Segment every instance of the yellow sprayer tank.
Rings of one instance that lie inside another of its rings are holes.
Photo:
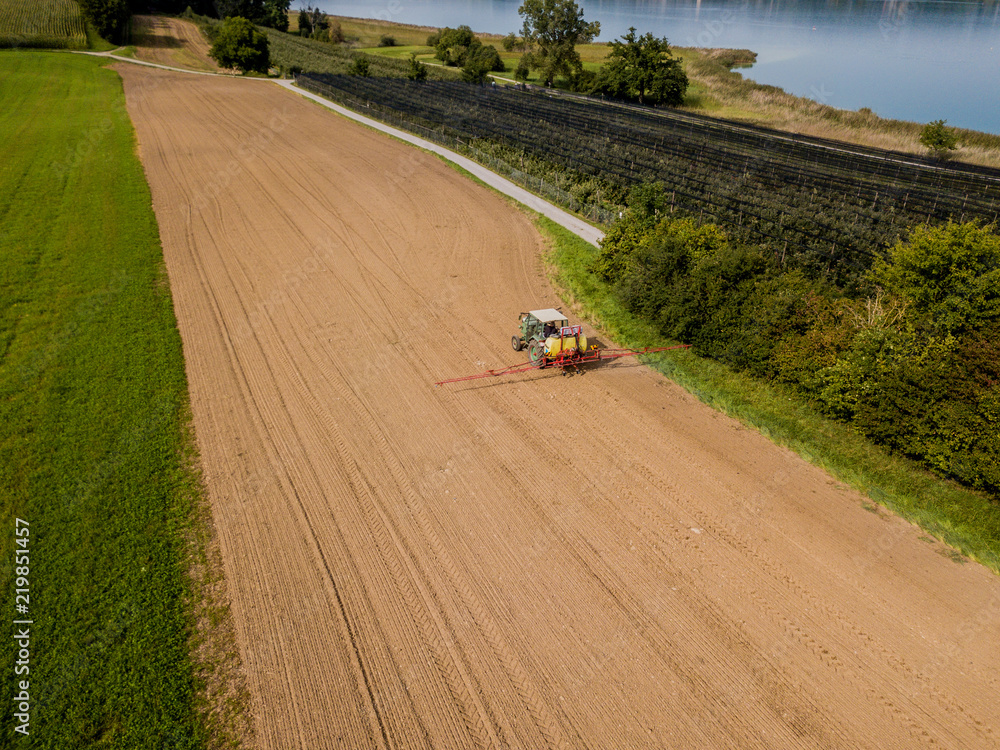
[[[546,339],[545,344],[545,354],[549,357],[555,357],[564,352],[573,352],[577,351],[584,352],[587,350],[587,338],[582,332],[577,335],[570,335],[561,337],[557,336],[552,336]]]

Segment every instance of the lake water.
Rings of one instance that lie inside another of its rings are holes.
[[[882,116],[922,122],[946,118],[948,124],[1000,134],[1000,2],[885,0],[615,0],[578,0],[586,20],[601,22],[600,42],[617,38],[634,25],[641,34],[650,31],[676,45],[745,48],[758,52],[758,63],[742,72],[747,77],[844,109],[870,108]],[[372,3],[353,0],[317,0],[327,13],[439,27],[466,24],[478,31],[504,34],[521,29],[520,0],[381,0]]]

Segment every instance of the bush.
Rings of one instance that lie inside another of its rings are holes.
[[[927,124],[922,130],[918,141],[929,150],[930,155],[943,160],[950,158],[952,152],[958,148],[958,137],[953,131],[945,126],[946,120],[937,120]]]
[[[598,74],[590,70],[583,69],[579,71],[575,71],[570,75],[569,82],[570,89],[574,91],[586,94],[599,94],[599,78]]]
[[[523,41],[518,36],[513,33],[510,33],[502,39],[502,43],[503,49],[507,52],[523,50],[524,46]]]
[[[215,19],[205,17],[199,27],[202,32],[210,43],[214,44],[217,38],[223,22]]]
[[[762,248],[736,243],[717,227],[687,218],[664,218],[665,194],[661,186],[647,185],[630,191],[628,211],[608,231],[593,270],[610,283],[628,310],[655,324],[664,336],[693,345],[698,352],[753,375],[792,386],[828,414],[846,422],[873,441],[897,453],[918,460],[938,474],[991,493],[1000,492],[1000,237],[976,222],[915,228],[908,241],[898,243],[866,278],[871,295],[851,297],[820,279],[810,279],[800,270],[782,269]]]
[[[291,0],[265,0],[265,2],[258,23],[286,33],[289,27],[288,11]]]
[[[347,71],[348,75],[363,77],[368,77],[369,75],[370,65],[368,59],[361,55],[357,55],[353,60]]]
[[[334,44],[339,44],[344,42],[345,38],[339,21],[329,21],[328,19],[312,25],[312,32],[306,36],[314,41],[327,42]]]
[[[630,269],[641,244],[653,240],[656,234],[654,230],[659,212],[666,206],[666,192],[663,183],[644,183],[631,187],[626,200],[628,211],[608,229],[602,244],[602,249],[596,260],[592,270],[603,280],[613,283],[619,282]]]
[[[741,369],[757,369],[753,365],[768,357],[770,344],[768,335],[760,335],[761,311],[767,310],[770,300],[761,299],[771,290],[761,284],[770,271],[765,256],[757,249],[731,243],[724,233],[713,225],[699,225],[691,219],[668,220],[657,225],[654,231],[642,239],[624,270],[619,285],[622,300],[631,311],[656,322],[663,335],[694,344],[697,350]],[[765,351],[755,350],[762,342]]]
[[[1000,237],[995,234],[992,227],[984,227],[976,222],[957,224],[951,222],[937,227],[917,226],[906,241],[897,243],[889,252],[887,258],[875,263],[869,277],[870,281],[901,300],[909,308],[911,320],[922,328],[942,333],[958,332],[979,327],[1000,317]]]
[[[481,84],[486,82],[489,77],[487,69],[471,61],[462,67],[461,76],[461,80],[470,83]]]
[[[396,46],[396,41],[394,37],[390,35],[383,34],[380,38],[378,43],[378,47],[392,47]]]
[[[117,44],[125,43],[125,39],[132,13],[128,0],[80,0],[80,7],[87,20],[102,38]]]
[[[980,332],[962,337],[911,339],[909,346],[882,356],[879,371],[871,373],[856,401],[852,422],[861,433],[899,453],[922,461],[938,474],[955,478],[970,486],[996,493],[1000,490],[1000,373],[997,342],[1000,326],[994,325]]]
[[[409,59],[409,71],[406,77],[411,80],[425,80],[428,75],[428,71],[427,66],[417,60],[415,53],[411,53]]]
[[[268,40],[265,34],[261,32],[248,20],[238,16],[226,18],[221,24],[215,41],[209,53],[223,68],[235,68],[245,73],[252,71],[266,73],[270,65]]]
[[[473,68],[481,70],[485,72],[501,72],[505,71],[505,66],[496,49],[491,45],[484,45],[478,44],[470,49],[467,53],[463,64],[463,68]]]

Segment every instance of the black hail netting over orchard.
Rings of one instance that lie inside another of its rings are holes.
[[[957,164],[946,165],[926,158],[812,138],[664,109],[645,108],[562,94],[460,83],[310,74],[298,77],[301,86],[450,145],[474,144],[479,139],[515,148],[570,170],[626,186],[655,180],[664,183],[672,209],[718,222],[736,236],[769,246],[782,261],[848,284],[869,266],[875,252],[894,243],[902,231],[917,223],[947,220],[996,222],[1000,208],[1000,170]]]

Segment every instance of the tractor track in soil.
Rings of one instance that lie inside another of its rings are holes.
[[[864,509],[863,499],[795,456],[711,409],[643,366],[617,364],[566,379],[547,373],[434,388],[433,381],[521,361],[508,344],[519,311],[559,304],[543,273],[540,238],[528,219],[497,196],[427,155],[345,120],[267,82],[199,77],[118,64],[153,196],[186,360],[196,435],[219,540],[261,748],[444,748],[997,747],[1000,742],[1000,653],[1000,581],[978,564],[957,565],[904,520]]]
[[[216,62],[209,57],[210,44],[194,21],[165,16],[145,15],[134,15],[132,19],[132,38],[136,51],[136,58],[142,61],[169,66],[176,66],[193,70],[218,73],[220,69]]]

